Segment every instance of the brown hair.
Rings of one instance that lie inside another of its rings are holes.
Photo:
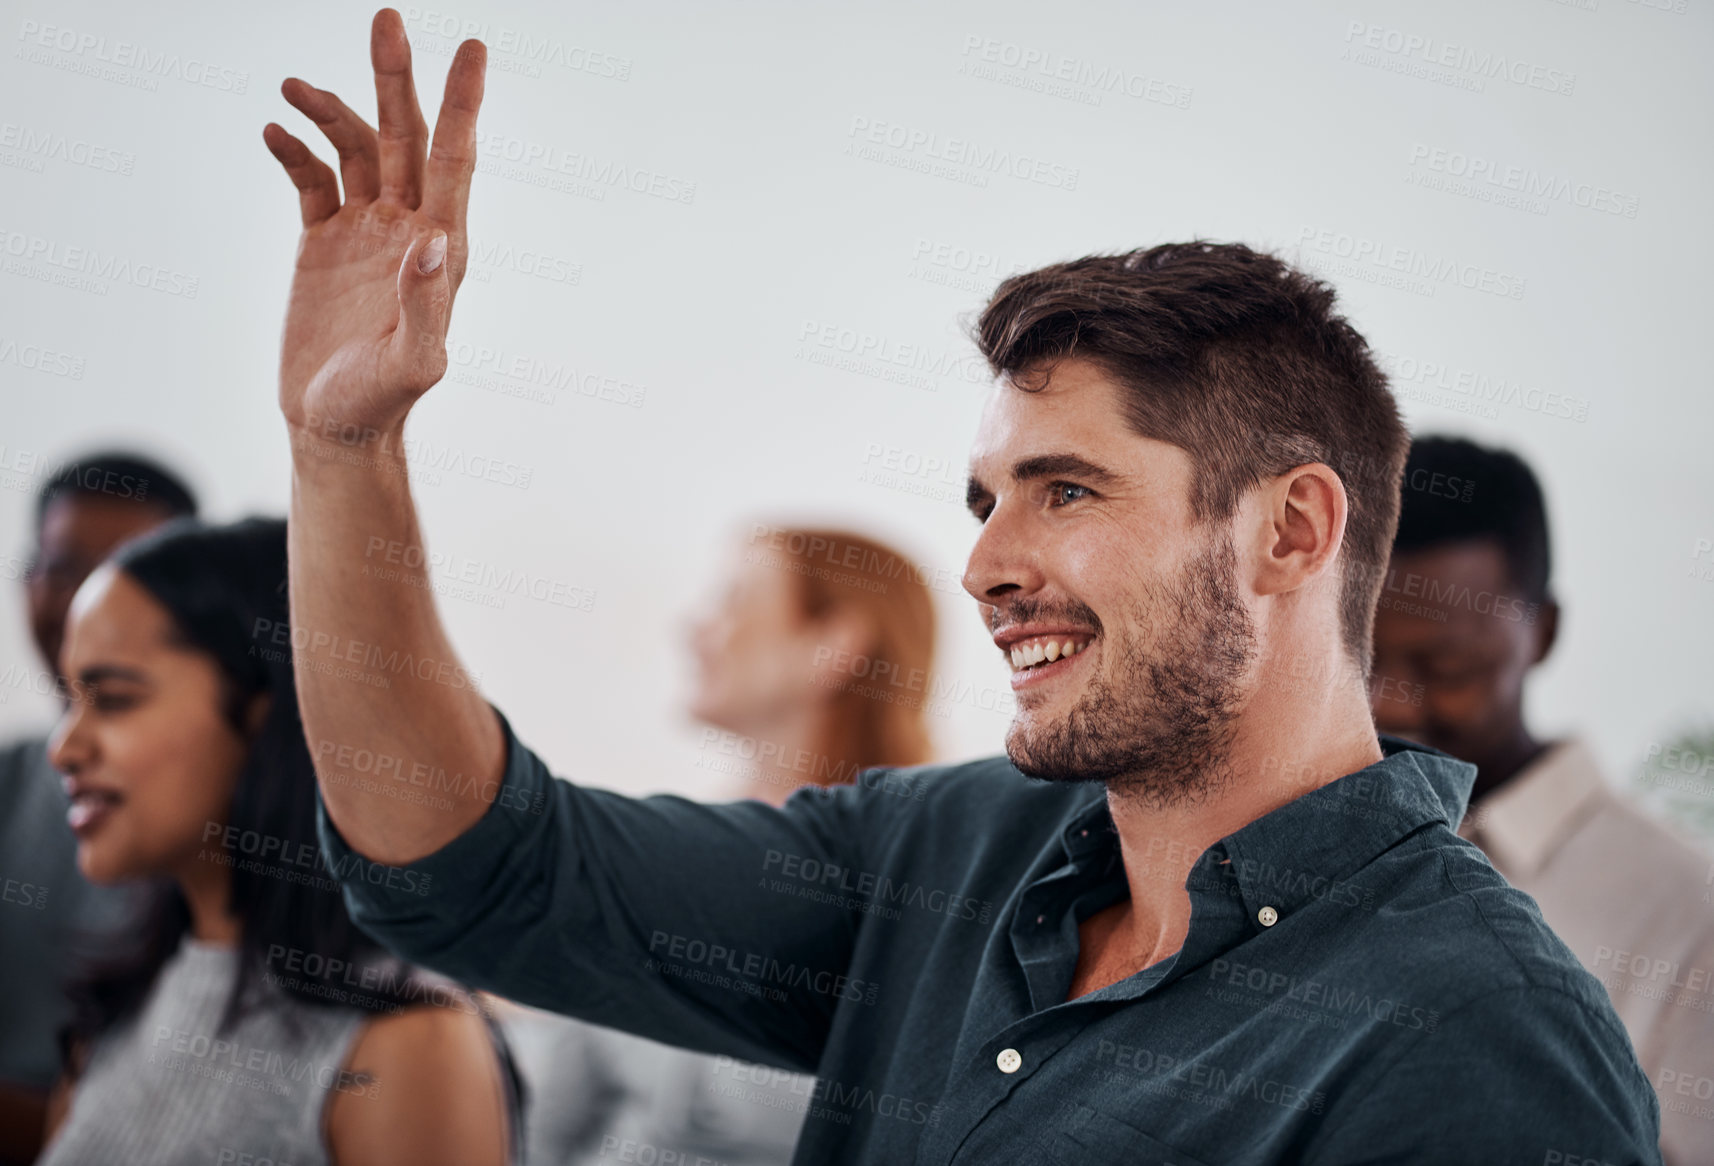
[[[1410,442],[1391,393],[1363,337],[1334,308],[1334,290],[1275,257],[1242,245],[1194,241],[1105,256],[1092,256],[1013,276],[999,285],[979,320],[976,340],[994,372],[1024,391],[1039,391],[1059,359],[1089,359],[1128,389],[1127,420],[1134,432],[1185,448],[1196,470],[1191,501],[1195,517],[1204,522],[1228,517],[1249,488],[1299,465],[1322,462],[1338,473],[1348,497],[1340,616],[1344,647],[1368,674],[1375,605],[1398,518],[1400,478]]]
[[[833,775],[848,780],[857,768],[918,765],[930,761],[931,747],[923,716],[934,655],[935,623],[933,604],[919,568],[908,557],[878,541],[840,530],[789,528],[779,542],[794,563],[802,615],[815,619],[841,607],[853,611],[865,621],[871,637],[863,652],[871,664],[887,663],[887,675],[918,678],[921,683],[900,687],[898,701],[876,699],[847,687],[832,700],[818,755],[840,762]]]

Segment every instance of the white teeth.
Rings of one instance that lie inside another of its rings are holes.
[[[1021,670],[1047,662],[1051,662],[1074,655],[1088,647],[1088,643],[1069,640],[1063,641],[1037,641],[1013,645],[1008,651],[1013,670]]]

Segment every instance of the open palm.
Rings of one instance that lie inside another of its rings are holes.
[[[338,153],[344,199],[332,169],[291,133],[270,122],[263,139],[299,191],[303,225],[282,342],[280,406],[293,430],[350,442],[391,430],[446,370],[445,340],[454,296],[464,274],[467,255],[466,212],[475,156],[475,125],[483,93],[485,47],[474,39],[461,45],[451,65],[431,147],[415,91],[409,46],[399,13],[385,8],[373,20],[371,50],[379,108],[379,134],[335,95],[293,78],[281,86],[286,100],[316,123]]]

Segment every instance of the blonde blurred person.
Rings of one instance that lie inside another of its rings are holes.
[[[864,770],[926,765],[932,754],[923,708],[934,657],[935,623],[932,599],[913,560],[883,543],[847,531],[757,524],[733,546],[724,585],[688,630],[695,671],[686,711],[705,727],[702,745],[709,769],[734,775],[747,796],[779,805],[801,787],[888,780],[902,796],[912,796],[911,784]],[[622,1161],[718,1163],[722,1166],[786,1166],[807,1108],[817,1102],[814,1076],[684,1050],[553,1014],[508,1004],[508,1030],[529,1090],[525,1159],[531,1166]]]

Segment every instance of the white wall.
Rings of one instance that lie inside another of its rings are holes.
[[[449,471],[417,488],[434,549],[596,590],[592,613],[523,600],[442,603],[456,644],[522,733],[566,777],[634,790],[728,793],[678,709],[688,673],[679,624],[706,590],[724,541],[754,515],[845,521],[892,537],[955,580],[975,529],[956,496],[981,390],[961,328],[1003,269],[1191,236],[1246,240],[1326,264],[1355,246],[1522,291],[1519,298],[1427,279],[1407,289],[1372,282],[1373,262],[1330,270],[1357,325],[1408,374],[1398,385],[1412,428],[1502,441],[1532,460],[1550,488],[1566,634],[1531,694],[1540,729],[1589,731],[1617,781],[1637,768],[1644,746],[1714,710],[1709,657],[1714,539],[1714,414],[1701,346],[1709,316],[1713,8],[1705,0],[1311,3],[579,5],[461,0],[451,14],[408,10],[423,95],[436,101],[459,21],[482,23],[492,59],[482,123],[498,148],[622,167],[680,202],[589,179],[581,192],[489,173],[477,176],[470,230],[486,254],[457,304],[454,372],[506,379],[463,362],[474,349],[646,387],[640,408],[559,391],[546,403],[449,379],[413,420],[425,467],[484,456],[530,470],[527,489]],[[312,140],[315,131],[277,95],[280,79],[296,73],[372,112],[365,4],[137,4],[8,2],[0,83],[0,409],[0,555],[27,550],[33,469],[110,439],[148,446],[188,468],[215,518],[284,510],[289,459],[272,398],[280,321],[297,232],[296,198],[259,137],[271,118]],[[977,706],[1006,681],[966,596],[941,593],[943,672],[977,694],[934,722],[946,756],[996,752],[1004,719]],[[1565,185],[1522,209],[1432,188],[1441,150]],[[161,291],[109,276],[98,291],[44,282],[15,252],[45,247],[166,270]],[[823,328],[869,336],[921,386],[821,364]],[[864,480],[877,446],[953,467],[905,480],[926,495]],[[33,664],[16,584],[0,590],[0,667]],[[1412,378],[1424,364],[1526,393],[1487,405]],[[6,687],[0,732],[45,723],[54,710],[24,685]],[[1029,176],[965,165],[951,178],[918,169],[956,150],[1004,154]],[[905,148],[873,147],[856,127],[899,126]],[[553,256],[544,277],[518,271],[520,252]],[[26,366],[41,347],[66,355],[50,372]],[[1039,90],[1061,68],[1074,78],[1064,93]]]

